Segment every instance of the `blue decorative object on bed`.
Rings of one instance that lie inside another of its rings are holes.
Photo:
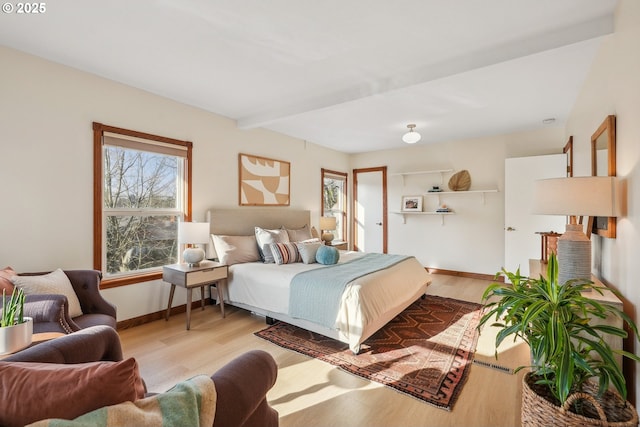
[[[316,255],[316,261],[321,264],[328,265],[337,264],[339,260],[339,251],[335,247],[323,245],[318,248]]]
[[[342,295],[347,284],[356,279],[370,273],[391,267],[410,257],[403,255],[397,255],[370,253],[351,261],[299,273],[293,277],[290,287],[289,304],[289,313],[290,317],[305,319],[334,330]]]

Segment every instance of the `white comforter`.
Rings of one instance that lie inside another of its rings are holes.
[[[339,340],[347,343],[355,353],[363,341],[403,310],[423,293],[430,282],[430,276],[415,258],[410,258],[389,268],[375,272],[352,281],[345,289],[336,321],[335,328]],[[300,263],[281,265],[256,262],[230,265],[227,289],[227,301],[232,304],[237,303],[260,308],[264,312],[280,313],[287,316],[289,310],[289,284],[293,276],[300,272],[326,266],[319,264],[306,264]],[[363,255],[363,252],[340,252],[340,262],[345,262]]]

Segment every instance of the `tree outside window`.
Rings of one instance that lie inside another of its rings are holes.
[[[95,172],[97,192],[95,206],[99,211],[99,221],[94,221],[94,258],[95,268],[101,270],[105,276],[103,283],[125,284],[161,277],[161,266],[178,262],[177,226],[179,221],[190,219],[190,159],[191,143],[94,124],[94,137],[100,170]]]
[[[332,216],[336,218],[337,225],[334,234],[336,240],[346,241],[346,235],[347,201],[347,173],[333,171],[322,169],[322,181],[323,185],[322,190],[322,207],[321,211],[323,216]]]

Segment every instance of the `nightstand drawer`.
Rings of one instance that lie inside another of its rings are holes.
[[[227,267],[220,267],[207,270],[189,272],[186,276],[186,286],[191,286],[217,280],[223,279],[227,277]]]

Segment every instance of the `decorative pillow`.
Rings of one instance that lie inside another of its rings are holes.
[[[296,243],[286,242],[288,243],[271,243],[269,246],[273,255],[276,264],[280,265],[283,264],[289,264],[299,262],[301,261],[300,254],[296,245]]]
[[[339,252],[337,248],[331,246],[321,245],[318,249],[316,253],[316,261],[321,264],[327,265],[336,264],[339,260]]]
[[[3,290],[5,290],[6,295],[11,295],[13,291],[14,287],[13,283],[11,282],[11,278],[17,274],[11,267],[6,267],[0,271],[0,296]]]
[[[212,235],[215,250],[220,262],[227,265],[231,265],[240,263],[253,262],[260,260],[260,256],[256,244],[256,240],[255,235],[245,236]]]
[[[72,419],[101,407],[144,398],[144,386],[139,373],[138,365],[135,359],[130,358],[119,362],[94,362],[78,364],[61,364],[26,362],[0,362],[0,376],[2,383],[0,390],[0,425],[8,427],[20,427],[32,422],[48,418],[59,418]]]
[[[290,241],[287,231],[283,229],[277,229],[271,230],[255,227],[255,235],[261,259],[266,263],[274,263],[274,256],[269,249],[265,249],[272,243],[286,243]]]
[[[296,245],[301,257],[303,263],[307,264],[316,263],[316,254],[319,247],[323,244],[319,242],[302,243],[304,242],[297,242]]]
[[[318,238],[313,238],[305,240],[295,243],[306,243],[304,244],[311,243],[316,243],[325,244],[323,243],[325,242]]]
[[[308,226],[305,223],[304,227],[297,229],[285,229],[288,235],[289,241],[294,242],[298,242],[310,239],[312,238],[311,233]]]
[[[188,380],[181,382],[166,392],[132,402],[129,401],[97,409],[72,420],[43,420],[29,425],[28,427],[96,427],[123,426],[122,425],[141,427],[172,426],[212,426],[215,418],[217,395],[214,383],[211,378],[205,375],[199,375]]]
[[[72,318],[80,316],[83,314],[78,298],[69,279],[61,268],[45,275],[29,276],[14,276],[11,280],[16,287],[23,289],[25,295],[34,294],[59,294],[63,295],[67,298],[69,314]]]

